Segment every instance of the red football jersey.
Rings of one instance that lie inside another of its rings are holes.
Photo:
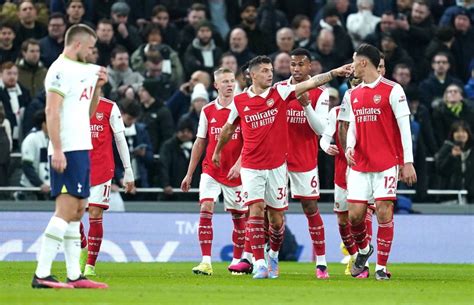
[[[124,127],[120,112],[117,106],[114,102],[102,97],[99,100],[96,111],[90,120],[90,128],[93,148],[90,152],[91,174],[91,186],[98,185],[108,181],[113,177],[115,168],[112,141],[113,134],[124,131]]]
[[[217,181],[225,185],[233,187],[236,186],[241,185],[241,181],[240,177],[232,180],[227,179],[227,176],[230,169],[235,163],[241,154],[243,143],[240,125],[238,125],[231,139],[223,149],[221,153],[220,168],[216,167],[212,161],[212,156],[218,141],[219,136],[222,129],[226,122],[230,112],[231,103],[228,107],[224,107],[219,104],[217,99],[204,106],[200,115],[197,137],[208,139],[205,158],[204,158],[202,166],[202,171],[212,177]]]
[[[380,76],[376,81],[370,84],[362,84],[354,88],[350,94],[351,118],[351,122],[355,122],[356,132],[356,143],[354,148],[355,154],[355,165],[351,167],[358,172],[381,172],[394,166],[403,164],[403,151],[400,133],[396,119],[410,114],[405,94],[401,86]]]
[[[317,166],[318,148],[319,148],[317,135],[310,126],[305,115],[305,111],[296,98],[290,100],[288,104],[287,115],[289,142],[289,148],[287,160],[288,170],[294,172],[304,172],[312,170]],[[320,119],[327,120],[328,106],[328,95],[322,94],[326,87],[319,87],[309,91],[309,97],[312,106]]]
[[[259,95],[255,95],[252,91],[252,87],[246,92],[238,95],[234,97],[234,108],[229,115],[228,122],[232,124],[240,122],[244,141],[242,155],[242,167],[252,169],[262,170],[267,169],[273,169],[282,165],[286,160],[288,148],[288,134],[286,118],[287,104],[287,100],[295,98],[294,91],[295,86],[287,84],[278,83]]]

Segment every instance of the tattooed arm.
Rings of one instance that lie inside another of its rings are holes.
[[[295,88],[295,92],[296,96],[299,96],[307,91],[311,89],[316,88],[329,82],[333,79],[338,76],[345,77],[351,74],[351,64],[347,64],[340,67],[332,70],[328,72],[316,75],[305,81],[297,84]]]

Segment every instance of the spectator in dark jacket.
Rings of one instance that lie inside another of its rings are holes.
[[[181,122],[186,121],[191,122],[194,131],[196,134],[198,126],[200,114],[202,109],[209,101],[209,95],[204,85],[198,82],[194,87],[191,96],[191,105],[189,111],[185,114],[179,119],[178,126],[179,126]]]
[[[114,37],[114,33],[113,24],[111,20],[106,19],[102,19],[98,22],[96,31],[97,35],[97,39],[96,46],[98,49],[99,54],[99,58],[96,64],[103,66],[107,66],[110,64],[112,51],[117,47],[117,44]]]
[[[146,79],[143,84],[138,93],[139,99],[142,105],[142,115],[139,121],[145,124],[151,140],[153,153],[158,154],[163,142],[164,142],[173,136],[174,132],[174,122],[170,111],[163,103],[162,99],[159,99],[156,88],[159,86],[156,80]]]
[[[375,46],[379,46],[381,41],[382,34],[388,32],[394,31],[396,28],[396,21],[395,16],[392,11],[387,11],[382,14],[381,19],[379,23],[376,27],[374,32],[370,34],[365,37],[364,42],[371,44]]]
[[[451,83],[446,89],[444,94],[443,103],[439,104],[433,111],[433,123],[436,137],[439,145],[441,145],[448,137],[450,128],[455,121],[461,120],[465,121],[469,125],[474,124],[474,109],[467,104],[463,99],[462,90],[460,86]]]
[[[431,109],[434,101],[436,106],[436,100],[442,98],[448,85],[455,84],[462,87],[463,86],[462,82],[458,79],[447,73],[450,71],[449,55],[445,53],[441,52],[435,55],[432,60],[431,65],[433,71],[428,78],[423,80],[419,85],[419,89],[422,94],[420,98],[422,102],[428,109]]]
[[[43,110],[45,109],[46,101],[46,92],[44,88],[43,89],[38,92],[38,93],[31,101],[27,106],[24,113],[22,126],[23,130],[23,135],[27,135],[31,130],[33,127],[33,120],[34,116],[38,111]]]
[[[275,45],[275,35],[279,28],[288,27],[288,22],[287,17],[284,12],[276,8],[274,0],[260,0],[260,4],[258,8],[257,23],[259,28],[267,37],[271,37],[272,39],[271,41],[272,45]]]
[[[175,25],[170,21],[170,15],[166,6],[160,4],[154,7],[152,12],[151,23],[157,25],[161,27],[163,39],[163,43],[168,45],[175,50],[178,50],[179,44],[178,46],[179,40],[179,32]]]
[[[239,67],[243,65],[252,59],[255,55],[248,47],[248,38],[246,33],[243,29],[239,28],[235,28],[230,32],[229,39],[229,51],[236,57]]]
[[[0,26],[0,64],[8,61],[15,62],[19,55],[19,46],[13,43],[16,37],[14,25],[6,23],[2,23]]]
[[[67,19],[67,24],[68,28],[73,25],[78,24],[80,23],[85,24],[94,28],[94,25],[89,21],[84,19],[85,13],[86,13],[85,4],[83,0],[72,0],[67,3],[66,11]]]
[[[385,61],[386,75],[390,77],[393,75],[393,71],[395,66],[402,63],[412,67],[414,66],[413,60],[406,51],[400,46],[396,36],[392,32],[387,32],[382,35],[381,45],[381,49],[385,56]]]
[[[125,128],[125,136],[130,149],[132,167],[135,179],[135,185],[138,187],[149,187],[148,174],[147,168],[151,166],[153,161],[153,154],[151,141],[145,125],[137,122],[141,114],[141,105],[135,101],[120,104],[121,113]],[[124,172],[121,160],[116,149],[114,149],[115,169],[115,177],[120,177],[116,180],[119,181],[123,176]]]
[[[16,32],[15,45],[20,46],[22,42],[29,38],[40,39],[44,37],[48,34],[46,27],[38,22],[37,21],[37,10],[33,2],[34,1],[22,1],[18,8],[18,15],[20,23],[18,28]]]
[[[258,27],[257,20],[257,5],[251,2],[247,2],[242,5],[240,15],[241,23],[235,27],[241,28],[246,32],[248,39],[248,46],[250,50],[256,54],[262,55],[271,53],[274,49],[273,38],[267,35]]]
[[[314,42],[314,38],[311,33],[311,22],[308,16],[304,15],[297,15],[293,18],[291,26],[295,34],[295,42],[297,47],[309,49]]]
[[[130,54],[138,48],[142,42],[141,37],[138,32],[137,28],[130,23],[128,23],[128,15],[130,12],[130,8],[127,3],[123,2],[117,2],[112,5],[111,10],[111,18],[113,22],[114,26],[114,36],[116,43],[123,46],[127,48],[127,49]]]
[[[182,120],[179,125],[175,136],[167,140],[162,146],[160,150],[160,176],[159,181],[164,190],[165,199],[171,200],[179,198],[173,192],[173,188],[179,188],[181,184],[182,178],[186,175],[190,159],[194,136],[193,124],[190,121]],[[199,179],[201,171],[200,166],[196,171],[191,184],[191,187],[196,188],[199,184]]]
[[[423,60],[425,61],[427,65],[430,65],[433,57],[440,52],[447,53],[451,69],[454,73],[452,74],[456,74],[455,70],[457,66],[452,50],[452,47],[455,40],[455,32],[453,28],[449,26],[444,26],[436,29],[435,36],[427,47],[425,51],[425,55]]]
[[[215,65],[217,66],[222,55],[222,49],[217,46],[212,38],[213,29],[211,23],[205,20],[196,27],[196,36],[187,48],[183,58],[184,65],[187,75],[190,76],[194,71],[201,70],[208,72],[209,74],[213,73]]]
[[[64,16],[60,13],[54,13],[50,15],[48,23],[48,35],[40,39],[40,43],[41,55],[40,59],[47,68],[53,63],[62,52],[64,48],[64,36],[66,29],[66,20]]]
[[[469,14],[466,10],[462,10],[456,14],[453,21],[453,24],[456,31],[455,38],[452,49],[454,54],[457,61],[457,65],[456,69],[457,75],[463,82],[466,82],[470,75],[470,72],[467,68],[471,60],[474,56],[474,28],[472,25],[473,20],[471,19]]]
[[[471,203],[474,202],[474,139],[469,125],[464,121],[457,121],[451,126],[448,138],[443,145],[437,154],[435,159],[438,172],[440,173],[445,181],[444,188],[458,190],[462,190],[464,189],[468,191],[467,201]]]

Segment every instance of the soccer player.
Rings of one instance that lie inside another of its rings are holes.
[[[313,243],[314,253],[316,253],[316,265],[315,274],[317,278],[324,279],[329,277],[325,255],[325,238],[324,225],[318,209],[317,201],[319,197],[318,150],[318,135],[322,134],[327,124],[329,97],[327,89],[323,87],[318,87],[308,91],[298,99],[291,99],[288,103],[287,115],[289,144],[287,162],[292,198],[300,199],[303,210],[307,218],[309,233]],[[291,78],[285,82],[289,84],[298,84],[310,78],[309,74],[311,69],[311,54],[305,49],[299,48],[292,51],[290,64]]]
[[[81,274],[79,260],[81,250],[79,227],[89,193],[89,151],[92,147],[89,120],[91,114],[95,112],[100,89],[107,81],[107,76],[105,68],[86,63],[86,59],[93,50],[96,42],[96,33],[86,25],[79,24],[71,27],[67,32],[65,38],[65,47],[62,55],[53,63],[48,71],[45,81],[46,94],[46,117],[50,140],[48,151],[50,158],[51,196],[55,198],[56,204],[55,212],[44,232],[44,238],[39,252],[37,267],[32,282],[32,288],[107,288],[107,284],[90,281]],[[67,283],[60,283],[51,273],[52,263],[61,244],[63,244],[67,270]]]
[[[296,85],[288,84],[277,84],[272,86],[273,69],[270,58],[263,56],[258,56],[250,61],[249,68],[252,84],[248,91],[234,97],[234,102],[226,124],[223,128],[212,159],[216,165],[220,167],[221,152],[225,144],[229,141],[240,122],[244,144],[241,157],[242,166],[241,171],[243,197],[249,209],[249,218],[247,223],[252,251],[255,258],[255,279],[270,278],[277,278],[279,274],[278,263],[278,252],[282,243],[284,231],[284,216],[283,211],[287,209],[287,175],[286,156],[288,149],[287,110],[287,102],[311,89],[316,88],[330,81],[336,76],[346,76],[350,71],[350,65],[346,65],[323,74],[315,76]],[[265,236],[264,231],[264,210],[267,205],[270,227],[269,267],[264,259]]]
[[[222,191],[224,198],[224,208],[231,213],[234,226],[232,237],[233,243],[233,259],[229,268],[239,262],[244,249],[245,227],[248,207],[244,206],[241,190],[240,167],[240,155],[243,143],[240,128],[236,128],[231,138],[230,144],[223,150],[222,158],[220,167],[216,167],[211,158],[217,143],[219,135],[228,117],[233,100],[233,92],[235,85],[235,76],[232,70],[225,68],[220,68],[214,72],[215,86],[218,92],[217,99],[204,106],[201,113],[197,135],[192,151],[187,173],[181,184],[181,188],[185,193],[189,190],[194,172],[203,153],[207,152],[203,161],[202,171],[199,188],[200,200],[200,217],[198,233],[202,256],[202,262],[191,270],[196,274],[212,275],[213,271],[211,263],[211,252],[213,236],[212,220],[214,205]],[[251,253],[245,255],[251,257]]]
[[[410,113],[405,94],[401,86],[382,77],[377,70],[380,59],[379,49],[367,44],[361,44],[354,54],[353,61],[354,76],[364,81],[350,92],[351,120],[347,135],[346,159],[351,168],[347,178],[349,210],[349,219],[351,223],[351,232],[358,249],[358,255],[351,269],[352,276],[357,276],[364,271],[365,264],[373,252],[373,248],[367,239],[365,218],[368,200],[373,196],[375,200],[376,213],[379,225],[377,235],[377,262],[375,276],[377,280],[388,280],[389,276],[386,267],[392,243],[394,230],[393,217],[393,202],[396,198],[397,183],[399,179],[411,186],[416,180],[416,174],[413,164],[413,158],[411,134],[409,118]]]
[[[134,192],[135,187],[134,182],[134,175],[131,166],[129,148],[125,138],[124,129],[125,129],[119,108],[114,102],[102,97],[99,100],[96,111],[90,119],[90,128],[93,148],[90,152],[91,174],[91,183],[90,196],[88,202],[89,224],[89,231],[86,239],[82,222],[80,227],[81,239],[81,269],[85,276],[96,276],[95,266],[102,242],[103,234],[103,212],[109,208],[111,184],[115,168],[113,151],[112,136],[115,140],[116,146],[124,168],[124,176],[121,184],[125,187],[125,193]]]

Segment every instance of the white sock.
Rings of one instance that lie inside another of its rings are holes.
[[[81,241],[80,230],[80,221],[71,221],[64,236],[64,252],[66,263],[67,275],[68,279],[73,280],[78,279],[81,274],[80,267],[80,257],[81,249],[80,245]]]
[[[370,247],[368,244],[365,248],[361,249],[359,249],[359,253],[363,254],[364,255],[368,253],[370,249]]]
[[[246,259],[251,263],[252,263],[252,259],[253,255],[252,253],[246,252],[244,251],[242,255],[242,259]]]
[[[357,257],[357,253],[356,253],[352,255],[350,255],[353,260],[355,260]]]
[[[200,262],[204,263],[211,264],[211,256],[203,256],[202,259],[202,261]]]
[[[256,260],[254,264],[256,268],[260,267],[261,266],[265,266],[266,268],[267,264],[266,266],[266,261],[263,259],[258,259],[260,260]]]
[[[369,267],[369,262],[368,260],[365,264],[366,267]]]
[[[272,258],[278,258],[279,252],[280,251],[275,251],[271,249],[268,251],[268,255]]]
[[[376,269],[374,270],[378,271],[379,270],[384,270],[382,271],[387,272],[386,267],[387,266],[381,266],[383,265],[376,264]]]
[[[322,256],[316,256],[316,265],[328,266],[327,265],[326,259],[325,255],[320,255]]]
[[[233,257],[231,264],[232,265],[234,265],[240,262],[240,259],[234,258]]]
[[[38,258],[38,262],[37,267],[35,273],[39,278],[43,278],[51,275],[51,271],[52,263],[56,256],[60,246],[62,244],[65,233],[68,227],[68,223],[64,220],[58,217],[52,216],[44,232],[43,239],[39,253]]]

